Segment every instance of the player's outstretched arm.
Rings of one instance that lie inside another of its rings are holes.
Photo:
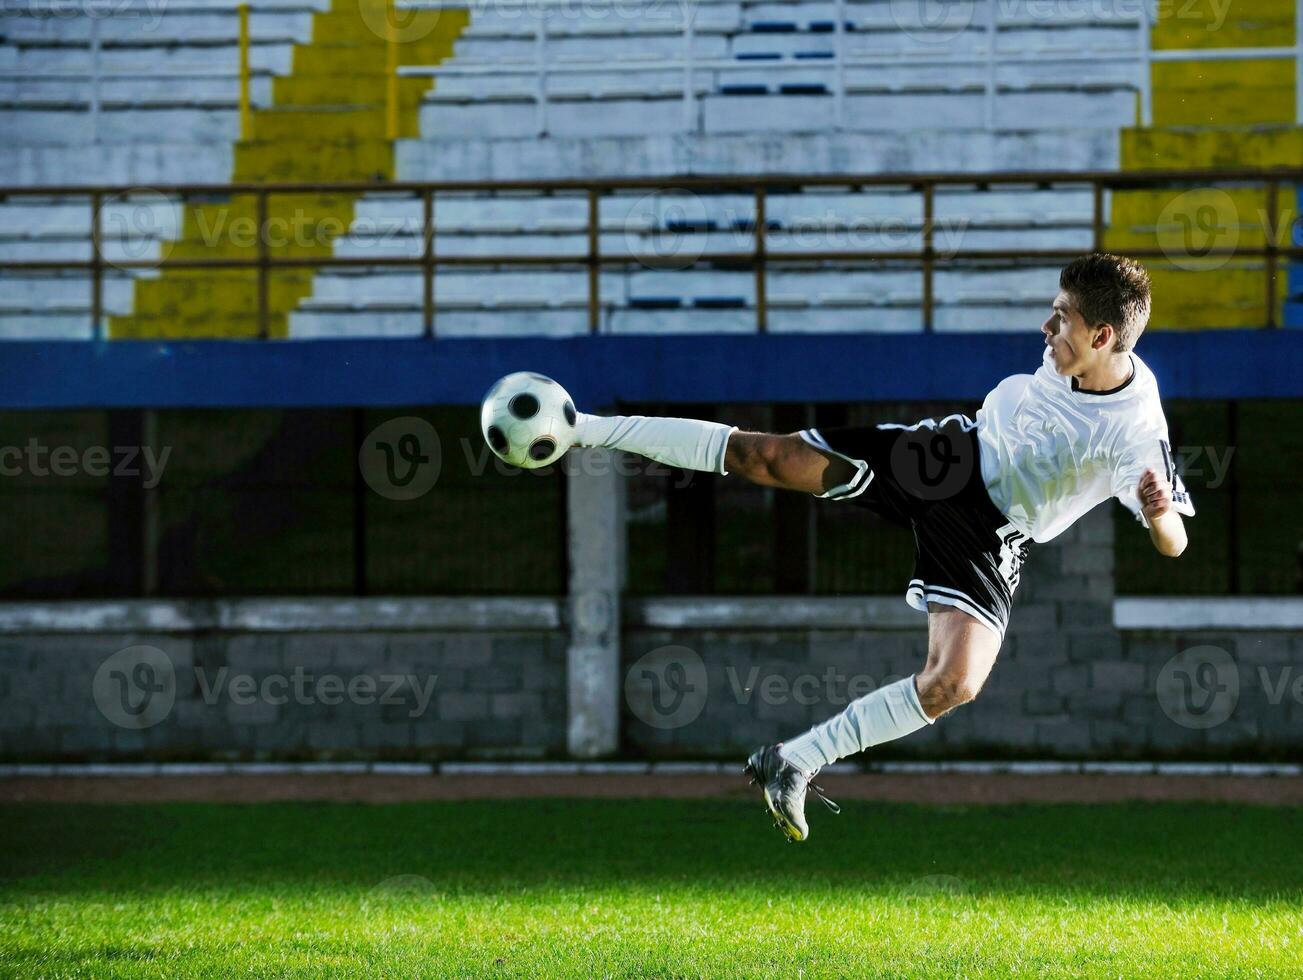
[[[856,472],[850,463],[810,446],[796,434],[780,435],[737,431],[737,427],[703,420],[640,416],[597,416],[579,413],[576,424],[576,444],[622,450],[685,469],[739,475],[761,485],[818,493],[850,483]]]
[[[1149,468],[1143,475],[1137,489],[1137,494],[1142,506],[1142,511],[1149,526],[1151,539],[1156,549],[1165,556],[1177,557],[1185,550],[1188,541],[1182,518],[1173,507],[1171,485],[1154,470]]]

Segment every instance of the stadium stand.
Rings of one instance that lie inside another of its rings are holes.
[[[1096,13],[1090,22],[1046,25],[1013,9],[991,43],[993,64],[987,64],[986,4],[964,6],[956,25],[913,26],[885,2],[801,2],[785,4],[709,0],[694,5],[649,5],[649,14],[633,19],[616,5],[607,16],[576,17],[563,5],[497,6],[478,12],[458,48],[453,74],[445,73],[423,112],[423,130],[446,138],[533,136],[539,117],[550,135],[587,137],[656,135],[696,129],[707,135],[820,132],[835,128],[853,132],[990,128],[998,130],[1060,129],[1066,112],[1090,119],[1100,128],[1127,120],[1134,109],[1134,73],[1123,61],[1110,64],[1088,84],[1065,83],[1050,56],[1074,48],[1117,48],[1119,37],[1136,32],[1115,14]],[[533,112],[539,85],[534,69],[538,32],[547,34],[546,114]],[[1000,94],[991,117],[983,111],[986,72],[992,71]],[[680,66],[688,49],[696,63],[691,73],[692,100],[684,110],[685,67]],[[1030,64],[1017,63],[1017,54],[1046,55]],[[691,42],[684,41],[684,14],[691,14]],[[839,6],[844,12],[844,31],[831,19]],[[839,75],[845,106],[836,106]],[[845,64],[834,57],[841,45]]]
[[[711,0],[692,5],[542,3],[403,11],[396,141],[386,130],[386,2],[257,2],[249,19],[252,116],[240,133],[238,17],[231,2],[190,0],[156,12],[128,7],[94,19],[6,12],[0,53],[6,126],[17,138],[0,153],[16,183],[85,183],[87,177],[142,187],[193,181],[512,180],[679,173],[720,174],[1016,169],[1144,169],[1297,161],[1291,61],[1155,62],[1149,74],[1153,126],[1135,125],[1146,86],[1135,10],[1094,5],[956,4],[935,24],[911,23],[887,0],[781,3]],[[601,201],[601,252],[634,260],[602,274],[600,330],[615,333],[754,330],[755,277],[736,265],[682,272],[694,256],[750,249],[754,203],[722,192],[608,196]],[[256,255],[256,244],[239,236],[257,217],[252,195],[187,203],[147,192],[104,205],[105,308],[113,337],[255,336],[258,300],[251,272],[115,269],[115,258],[229,258]],[[266,302],[271,337],[420,335],[423,325],[420,271],[357,266],[274,271]],[[575,334],[588,330],[586,271],[578,264],[542,271],[491,267],[440,272],[434,287],[440,334]],[[776,331],[919,330],[922,281],[909,269],[817,262],[769,271],[769,328]],[[857,193],[854,188],[776,189],[767,200],[769,250],[917,249],[923,210],[918,192],[905,188]],[[422,201],[409,195],[338,193],[273,196],[267,217],[293,233],[268,249],[275,256],[350,258],[420,255]],[[1092,245],[1090,189],[1053,193],[1029,184],[937,194],[937,248],[1088,248]],[[440,196],[434,249],[438,256],[584,254],[586,198],[515,194]],[[937,273],[933,324],[937,330],[1027,329],[1053,283],[1052,267],[961,261]],[[1265,323],[1262,261],[1240,258],[1216,274],[1161,267],[1157,326],[1232,326]],[[0,336],[89,337],[89,287],[85,274],[9,274],[0,312]],[[0,257],[83,260],[89,253],[90,205],[16,198],[0,205]],[[1216,33],[1203,17],[1159,19],[1152,29],[1152,49],[1285,46],[1293,41],[1293,4],[1250,0]],[[1124,191],[1108,195],[1110,247],[1152,247],[1172,234],[1171,192]],[[1180,206],[1201,219],[1210,205],[1221,224],[1265,208],[1262,190],[1195,191]],[[1250,158],[1247,126],[1272,126],[1272,159]],[[93,97],[86,80],[49,76],[86,71],[96,57],[103,77]],[[1194,282],[1227,294],[1224,278],[1234,277],[1233,301],[1210,305]],[[1254,115],[1241,113],[1230,78],[1244,79]],[[1280,200],[1276,224],[1284,241],[1295,202]],[[147,72],[147,80],[114,78],[109,72]],[[637,260],[667,258],[673,270]]]
[[[1152,65],[1152,126],[1123,129],[1119,163],[1124,170],[1294,166],[1303,156],[1303,145],[1296,66],[1291,59],[1252,58],[1241,60],[1206,60]],[[1175,208],[1171,192],[1123,191],[1114,195],[1107,245],[1120,251],[1189,237],[1195,257],[1173,265],[1153,267],[1156,322],[1239,328],[1268,323],[1261,260],[1237,259],[1219,268],[1212,259],[1199,261],[1196,253],[1203,247],[1265,244],[1268,213],[1274,215],[1277,244],[1290,245],[1300,213],[1299,188],[1286,189],[1273,208],[1260,187],[1235,190],[1191,189]],[[1226,7],[1222,24],[1208,3],[1193,4],[1184,15],[1162,18],[1153,26],[1152,45],[1155,52],[1185,49],[1288,48],[1295,45],[1299,19],[1294,0],[1246,0]],[[1296,261],[1289,269],[1287,288],[1279,294],[1274,323],[1303,327],[1303,272]]]
[[[750,270],[651,269],[634,261],[628,270],[603,274],[601,288],[604,332],[755,331],[755,282]],[[921,280],[915,269],[848,268],[827,264],[769,271],[767,282],[770,330],[918,330]],[[548,333],[562,335],[586,331],[587,274],[577,266],[568,272],[458,270],[440,273],[435,283],[440,335]],[[601,214],[601,254],[647,258],[659,256],[681,266],[692,256],[749,251],[755,225],[754,201],[741,195],[664,194],[605,198]],[[794,252],[843,248],[918,249],[922,211],[918,193],[851,193],[817,189],[768,197],[766,216],[768,248]],[[1090,247],[1091,193],[1079,192],[955,192],[937,194],[937,239],[943,249],[962,240],[965,247]],[[585,196],[541,198],[453,199],[441,203],[437,254],[584,254],[587,204]],[[293,315],[294,336],[334,336],[358,332],[359,313],[368,313],[363,331],[397,335],[421,333],[421,273],[354,269],[321,273],[315,293]],[[990,329],[994,316],[1007,317],[1019,307],[1042,305],[1051,273],[1043,270],[961,270],[939,272],[936,285],[938,330]],[[362,203],[357,222],[368,234],[349,236],[339,247],[340,256],[420,255],[420,201],[370,200]]]
[[[0,11],[0,124],[8,136],[0,147],[0,159],[7,183],[34,184],[84,183],[91,178],[110,185],[230,181],[235,147],[239,135],[239,17],[233,0],[191,0],[155,6],[129,1],[81,10],[70,7],[10,4]],[[294,44],[311,40],[314,12],[327,10],[330,0],[258,0],[249,16],[250,95],[256,108],[271,105],[273,78],[289,73]]]

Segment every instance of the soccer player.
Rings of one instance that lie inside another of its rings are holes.
[[[1137,517],[1161,555],[1179,557],[1188,543],[1181,515],[1193,516],[1193,507],[1173,464],[1168,431],[1154,376],[1133,350],[1149,318],[1150,280],[1140,263],[1110,254],[1090,254],[1064,267],[1050,313],[1040,328],[1046,341],[1042,364],[1035,374],[1007,377],[988,394],[974,422],[961,414],[906,424],[810,429],[787,435],[744,432],[724,424],[686,419],[579,415],[576,442],[633,452],[677,467],[742,476],[756,483],[864,506],[913,531],[917,560],[904,598],[928,617],[929,644],[926,662],[915,675],[877,689],[798,737],[754,751],[745,765],[781,830],[794,842],[809,837],[804,805],[811,780],[823,766],[873,746],[908,735],[976,697],[996,661],[1028,543],[1049,541],[1098,504],[1115,496]]]

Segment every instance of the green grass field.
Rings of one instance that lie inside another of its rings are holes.
[[[849,803],[841,817],[816,812],[810,843],[785,845],[756,802],[541,800],[372,806],[335,804],[74,806],[0,805],[0,968],[5,975],[59,977],[414,976],[885,976],[1298,977],[1303,970],[1303,820],[1298,810],[1206,805],[927,807]]]

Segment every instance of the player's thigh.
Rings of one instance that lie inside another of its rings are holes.
[[[730,436],[725,467],[762,485],[819,494],[848,483],[856,473],[855,467],[845,459],[812,446],[795,433],[783,435],[739,431]]]
[[[957,607],[928,602],[929,645],[927,661],[919,679],[922,684],[932,682],[955,688],[971,697],[978,693],[994,666],[1002,641],[1001,637],[975,617]]]

